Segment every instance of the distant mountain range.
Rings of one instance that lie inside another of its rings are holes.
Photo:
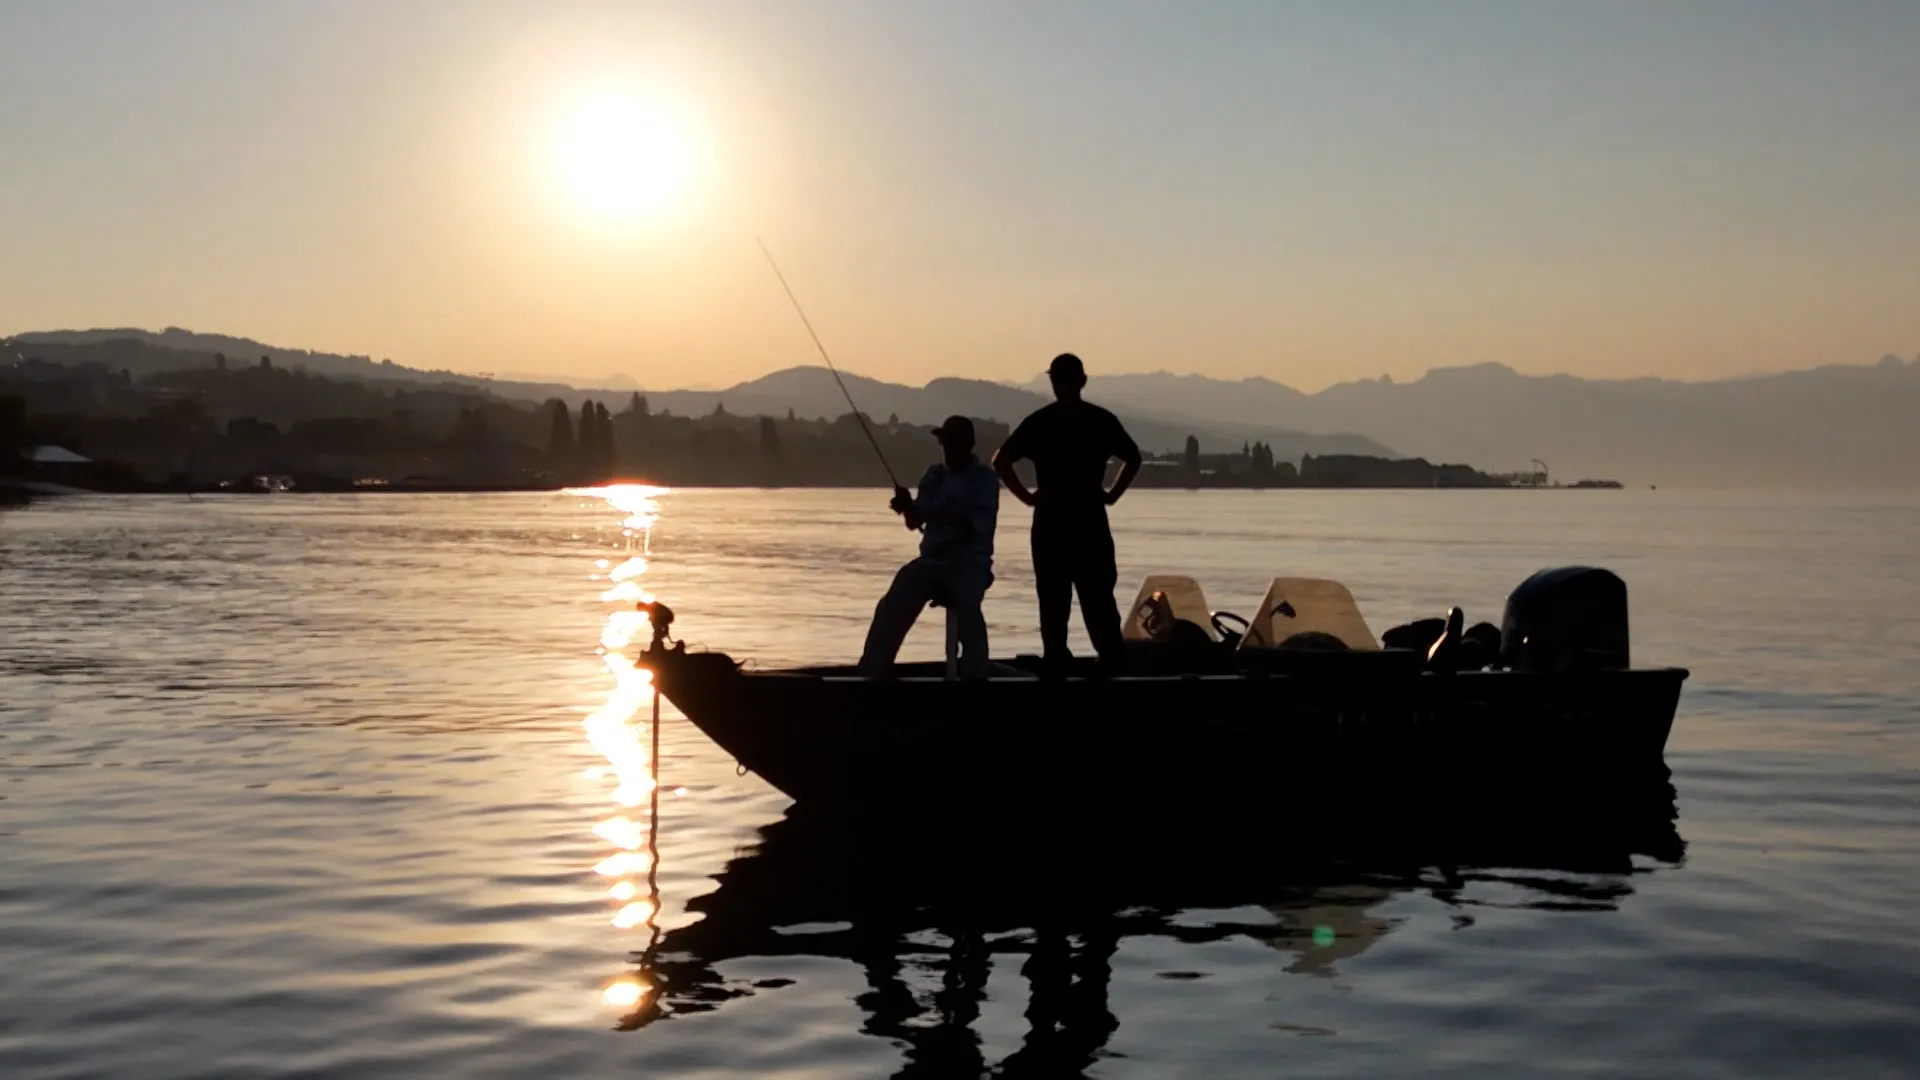
[[[1359,380],[1309,394],[1268,379],[1225,380],[1174,374],[1095,375],[1088,395],[1121,415],[1145,449],[1175,452],[1192,433],[1210,453],[1264,440],[1282,461],[1310,453],[1408,454],[1495,471],[1525,471],[1542,459],[1556,479],[1603,477],[1634,483],[1740,486],[1920,486],[1920,362],[1890,356],[1870,365],[1834,365],[1787,373],[1694,383],[1660,379],[1605,380],[1525,375],[1499,364],[1436,369],[1413,381]],[[133,340],[146,346],[137,363],[186,366],[208,363],[217,351],[240,363],[262,357],[333,377],[461,383],[507,398],[617,399],[639,390],[655,409],[697,416],[721,406],[734,413],[834,417],[848,410],[828,371],[817,366],[786,369],[720,391],[641,388],[621,377],[578,382],[510,380],[463,373],[424,371],[366,357],[314,353],[173,328],[158,333],[141,330],[59,331],[18,335],[15,346]],[[1024,386],[946,377],[916,388],[848,374],[847,384],[866,413],[927,424],[953,413],[1012,422],[1047,401],[1043,377]]]
[[[137,374],[213,364],[219,354],[233,363],[257,363],[260,359],[334,378],[451,382],[513,399],[561,398],[574,405],[591,396],[614,405],[636,391],[645,395],[654,411],[669,410],[680,415],[704,415],[720,407],[737,414],[833,418],[851,410],[825,367],[792,367],[722,390],[645,389],[626,379],[597,381],[584,385],[539,381],[514,381],[475,374],[420,370],[364,356],[344,356],[271,346],[248,339],[169,328],[160,332],[132,329],[30,332],[10,338],[14,349],[30,356],[35,345],[55,346],[127,344],[113,362]],[[881,420],[893,414],[905,422],[932,424],[955,413],[1012,423],[1049,401],[1051,396],[985,380],[937,379],[919,388],[845,374],[846,384],[863,411]],[[1363,436],[1334,432],[1309,435],[1270,423],[1180,419],[1169,423],[1144,410],[1117,409],[1138,442],[1149,452],[1179,452],[1190,434],[1198,438],[1206,452],[1226,452],[1258,440],[1272,446],[1276,459],[1297,459],[1304,454],[1346,453],[1397,456],[1390,448]]]
[[[1229,452],[1256,440],[1272,445],[1276,458],[1296,460],[1304,454],[1360,454],[1398,456],[1393,450],[1370,438],[1339,432],[1308,434],[1269,422],[1243,422],[1185,417],[1167,420],[1150,408],[1114,408],[1144,451],[1166,453],[1182,450],[1188,435],[1196,436],[1205,452]],[[1011,424],[1052,400],[1052,396],[995,382],[955,378],[938,378],[920,387],[890,383],[843,372],[846,386],[863,411],[879,419],[894,415],[907,422],[931,424],[954,414],[996,419]],[[832,417],[850,411],[830,372],[822,366],[788,368],[720,391],[646,390],[651,408],[698,415],[722,406],[734,413],[782,415],[790,408],[801,417]]]
[[[8,339],[18,351],[22,345],[101,345],[114,342],[136,342],[156,350],[129,356],[130,369],[135,375],[165,369],[154,365],[197,366],[211,363],[214,357],[223,355],[236,364],[254,363],[265,357],[277,365],[304,369],[325,377],[450,382],[501,392],[505,396],[549,397],[572,392],[575,384],[556,377],[525,380],[481,374],[410,368],[386,359],[375,361],[370,356],[331,354],[264,344],[255,340],[170,327],[158,332],[137,328],[109,328],[21,333]],[[617,388],[618,380],[607,380],[614,385],[607,388],[593,382],[595,389]],[[174,358],[166,352],[189,354]],[[513,388],[511,394],[497,388]]]
[[[1437,369],[1404,384],[1383,379],[1343,383],[1310,395],[1265,378],[1231,381],[1162,373],[1098,378],[1096,396],[1116,409],[1153,407],[1159,417],[1205,416],[1232,423],[1260,422],[1305,431],[1358,431],[1387,440],[1400,451],[1438,461],[1464,461],[1489,470],[1522,470],[1533,457],[1545,461],[1556,478],[1605,477],[1636,483],[1742,486],[1920,486],[1920,362],[1889,356],[1872,365],[1835,366],[1701,383],[1658,379],[1592,380],[1563,375],[1529,376],[1499,364]]]

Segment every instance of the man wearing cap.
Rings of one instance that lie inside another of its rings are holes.
[[[1054,358],[1048,373],[1057,400],[1032,413],[1015,429],[994,455],[993,467],[1012,494],[1034,510],[1031,542],[1045,659],[1052,670],[1064,670],[1071,658],[1067,643],[1067,626],[1073,594],[1077,592],[1088,635],[1107,671],[1125,669],[1120,617],[1114,595],[1117,578],[1115,550],[1106,512],[1134,481],[1142,465],[1141,451],[1114,414],[1081,398],[1087,379],[1081,360],[1070,352]],[[1023,458],[1033,461],[1038,490],[1029,492],[1012,467]],[[1106,469],[1114,457],[1124,466],[1111,489],[1105,487]]]
[[[874,679],[887,675],[910,628],[929,602],[947,606],[959,620],[960,674],[965,678],[986,678],[990,671],[987,632],[982,609],[983,596],[992,582],[993,537],[997,515],[999,483],[994,471],[976,457],[973,422],[964,416],[951,416],[933,432],[943,450],[943,461],[931,465],[920,482],[918,496],[897,487],[890,507],[903,517],[907,529],[921,531],[920,556],[901,567],[886,595],[877,604],[859,666],[860,674]]]

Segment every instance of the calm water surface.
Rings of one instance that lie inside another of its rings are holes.
[[[625,492],[596,495],[71,500],[0,512],[0,1077],[943,1075],[1547,1076],[1920,1076],[1920,596],[1920,504],[1908,497],[1579,493],[1135,493],[1118,511],[1123,593],[1154,570],[1194,573],[1216,607],[1246,610],[1278,573],[1345,579],[1378,629],[1455,604],[1494,621],[1509,588],[1541,565],[1594,561],[1621,571],[1632,588],[1636,660],[1693,669],[1670,750],[1684,855],[1484,857],[1474,864],[1323,865],[1274,883],[1287,838],[1226,854],[1144,848],[1133,855],[1154,896],[1062,915],[994,860],[1004,836],[936,850],[847,851],[783,816],[787,803],[672,713],[663,721],[657,835],[650,843],[649,689],[619,661],[633,595],[649,590],[677,607],[684,636],[766,665],[851,659],[874,601],[912,545],[874,492]],[[989,618],[997,651],[1038,650],[1022,510],[1008,506]],[[934,892],[860,890],[842,880],[905,865],[937,868]],[[1143,781],[1142,817],[1203,776]],[[909,639],[908,656],[937,657],[940,628],[930,619]]]

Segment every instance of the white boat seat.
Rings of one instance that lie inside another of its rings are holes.
[[[1148,628],[1149,617],[1154,613],[1153,593],[1159,592],[1164,597],[1166,610],[1175,618],[1193,623],[1202,628],[1211,639],[1218,641],[1219,637],[1212,627],[1212,611],[1199,584],[1193,578],[1182,575],[1151,575],[1145,579],[1131,607],[1123,629],[1123,638],[1132,641],[1147,641],[1154,637]]]
[[[1275,578],[1260,606],[1251,618],[1249,629],[1240,646],[1247,649],[1275,648],[1293,635],[1305,632],[1330,634],[1355,651],[1380,651],[1380,645],[1365,621],[1350,591],[1341,583],[1329,579]]]

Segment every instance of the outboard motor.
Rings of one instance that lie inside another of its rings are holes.
[[[1514,670],[1556,672],[1624,669],[1629,666],[1629,638],[1626,587],[1622,579],[1608,570],[1589,567],[1563,567],[1538,571],[1514,590],[1508,599],[1501,629],[1500,659],[1503,665]]]

